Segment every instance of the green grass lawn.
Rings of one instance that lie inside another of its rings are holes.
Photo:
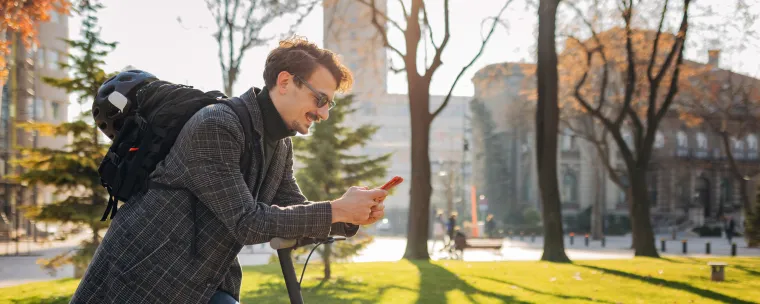
[[[469,262],[453,261],[338,264],[334,266],[334,279],[323,283],[319,280],[322,270],[319,264],[310,265],[305,276],[303,295],[307,303],[535,303],[760,303],[760,258],[721,258],[707,259],[679,258],[659,259],[637,258],[630,260],[578,261],[573,264],[556,264],[541,262]],[[241,291],[243,303],[288,303],[287,294],[278,264],[244,268],[243,286]],[[79,282],[72,278],[0,289],[0,303],[66,303]],[[708,261],[724,261],[729,263],[725,282],[711,282]],[[300,276],[300,267],[296,268]]]

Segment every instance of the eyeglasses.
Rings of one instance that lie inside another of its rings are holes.
[[[323,93],[318,91],[307,82],[297,75],[293,74],[292,74],[296,79],[302,83],[310,90],[311,90],[313,94],[316,99],[318,108],[321,108],[327,104],[329,104],[329,105],[328,109],[332,109],[335,105],[336,104],[334,100],[329,100],[327,95]]]

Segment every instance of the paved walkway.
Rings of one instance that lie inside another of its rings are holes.
[[[29,282],[71,277],[73,276],[73,267],[67,266],[54,277],[50,276],[35,263],[39,257],[51,257],[75,247],[78,239],[71,239],[66,242],[57,242],[48,247],[42,246],[31,248],[32,256],[0,256],[0,288]],[[505,238],[504,245],[500,251],[490,250],[469,250],[464,252],[463,261],[522,261],[539,260],[542,253],[542,238],[536,237],[534,242],[527,236],[521,242],[518,236],[513,239]],[[565,239],[566,252],[571,260],[627,259],[633,257],[629,237],[608,237],[603,248],[600,241],[590,241],[589,246],[585,246],[583,237],[575,237],[573,246],[569,244],[569,238]],[[353,259],[353,262],[397,261],[402,259],[407,239],[399,237],[377,237],[374,242]],[[729,256],[731,248],[726,239],[714,238],[689,238],[688,243],[688,254],[683,254],[680,240],[667,240],[665,256],[678,256],[705,257],[705,244],[709,241],[711,245],[711,256]],[[238,256],[241,264],[245,266],[266,264],[275,252],[267,244],[261,245],[246,246]],[[760,256],[760,249],[747,249],[743,239],[735,239],[739,256]],[[435,260],[448,258],[446,254],[436,252],[430,257]],[[316,252],[311,258],[310,263],[320,263]],[[441,248],[441,243],[437,242],[435,251]],[[429,241],[429,248],[433,248],[433,242]],[[0,249],[6,244],[0,243]],[[659,236],[657,246],[659,251]]]

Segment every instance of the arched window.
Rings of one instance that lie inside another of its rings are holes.
[[[661,131],[657,131],[655,135],[655,139],[654,146],[656,148],[663,148],[665,144],[665,139],[663,134]]]
[[[688,148],[688,141],[686,133],[683,131],[678,131],[677,136],[677,143],[679,148]]]
[[[570,170],[566,170],[563,177],[562,190],[562,198],[561,196],[562,201],[570,203],[576,203],[578,200],[578,187],[576,174]]]
[[[677,150],[676,152],[678,156],[687,156],[688,154],[688,138],[685,132],[681,130],[680,129],[677,133]]]
[[[758,143],[757,138],[754,134],[750,134],[746,136],[747,148],[747,154],[748,158],[753,159],[757,159],[758,157]]]
[[[707,138],[703,132],[698,132],[696,135],[697,144],[697,148],[700,150],[706,150],[707,148]]]

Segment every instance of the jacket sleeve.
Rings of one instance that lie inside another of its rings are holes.
[[[293,165],[293,151],[292,142],[289,137],[285,141],[285,143],[287,150],[286,162],[284,168],[283,176],[272,203],[281,206],[289,206],[309,204],[313,204],[313,202],[309,202],[300,190],[300,188],[297,184],[294,174]],[[357,225],[339,222],[332,224],[331,227],[330,235],[334,235],[352,237],[358,232],[359,226]]]
[[[186,147],[187,151],[182,151],[188,177],[185,182],[188,189],[215,214],[229,232],[242,244],[255,244],[268,242],[274,237],[292,238],[315,237],[326,237],[330,231],[332,219],[332,212],[330,202],[321,202],[304,205],[293,205],[285,207],[271,206],[261,202],[254,202],[253,197],[240,171],[240,157],[243,150],[243,135],[241,123],[229,107],[222,105],[212,105],[202,109],[189,120],[181,133],[175,146]]]

